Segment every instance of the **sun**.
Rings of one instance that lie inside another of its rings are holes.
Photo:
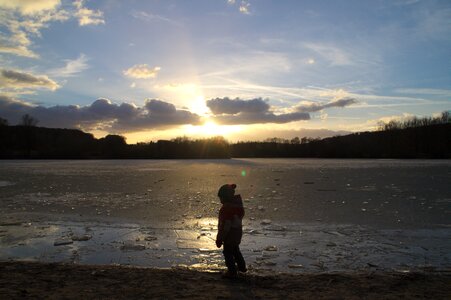
[[[190,135],[200,136],[204,137],[221,136],[226,136],[232,133],[236,132],[241,131],[241,126],[233,125],[220,125],[211,120],[207,120],[201,125],[189,125],[186,131]]]

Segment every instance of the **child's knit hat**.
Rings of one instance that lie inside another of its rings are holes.
[[[218,192],[218,197],[222,199],[227,200],[232,199],[235,193],[236,184],[226,184],[222,186],[221,186]]]

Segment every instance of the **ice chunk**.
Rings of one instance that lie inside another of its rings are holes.
[[[285,231],[288,229],[284,226],[276,225],[272,225],[265,227],[266,230],[273,231]]]
[[[120,249],[122,250],[129,251],[141,251],[146,249],[145,245],[132,243],[133,242],[127,242],[123,245],[122,245]]]
[[[157,237],[153,236],[147,236],[143,239],[146,241],[152,241],[157,240]]]
[[[303,268],[305,267],[301,264],[290,264],[289,263],[288,268],[294,269]]]
[[[70,239],[66,238],[61,238],[54,241],[54,246],[58,246],[71,244],[74,242]]]
[[[272,223],[273,222],[269,219],[264,219],[261,221],[261,225],[268,225]]]
[[[85,234],[83,235],[75,235],[71,237],[72,241],[86,241],[91,239],[92,237],[91,235]]]
[[[268,251],[278,251],[278,248],[274,245],[270,245],[272,246],[268,246],[263,250]]]

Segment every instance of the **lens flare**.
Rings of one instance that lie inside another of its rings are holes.
[[[246,175],[246,171],[244,170],[241,171],[241,176],[245,177]]]

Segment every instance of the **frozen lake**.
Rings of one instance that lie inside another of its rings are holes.
[[[27,259],[47,261],[68,261],[76,263],[113,263],[165,267],[185,265],[208,269],[223,268],[221,252],[214,247],[217,212],[220,206],[216,193],[223,183],[237,183],[237,190],[243,197],[246,211],[242,249],[252,269],[296,272],[311,271],[350,271],[364,269],[450,269],[451,238],[451,160],[337,160],[315,159],[235,159],[230,160],[112,160],[90,161],[0,161],[0,208],[2,221],[0,228],[0,259]]]

